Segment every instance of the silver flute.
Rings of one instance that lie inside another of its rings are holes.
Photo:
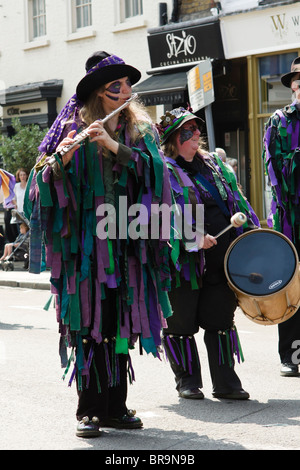
[[[85,129],[74,137],[74,141],[72,144],[65,146],[60,150],[55,152],[57,154],[61,157],[62,157],[81,142],[86,139],[89,135],[87,131],[87,129]],[[117,114],[123,109],[128,106],[130,102],[137,98],[138,94],[134,93],[130,98],[123,103],[120,107],[113,111],[102,119],[97,120],[94,122],[101,122],[104,124],[110,119]],[[53,155],[46,162],[49,166],[55,163],[56,159]]]

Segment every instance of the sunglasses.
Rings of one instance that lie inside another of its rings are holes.
[[[194,125],[185,125],[184,124],[183,129],[193,132],[195,132],[197,130],[199,130],[198,126]]]

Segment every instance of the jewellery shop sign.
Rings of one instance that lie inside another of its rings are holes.
[[[208,58],[224,58],[224,53],[219,21],[180,29],[169,30],[148,35],[148,44],[151,63],[152,68],[161,68],[191,63],[192,64]]]

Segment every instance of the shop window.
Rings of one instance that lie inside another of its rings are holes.
[[[260,95],[259,112],[265,114],[272,114],[276,109],[281,108],[290,103],[291,99],[291,91],[282,85],[281,80],[281,76],[285,73],[289,73],[292,61],[297,57],[297,53],[289,53],[287,54],[282,54],[263,57],[259,58],[259,77]]]
[[[291,63],[298,55],[297,52],[266,56],[258,58],[259,82],[259,113],[258,111],[259,129],[260,135],[258,136],[259,142],[263,142],[263,138],[265,125],[269,117],[278,109],[280,109],[292,102],[292,93],[290,89],[282,85],[281,80],[281,76],[286,73],[290,72]],[[266,174],[263,171],[264,177],[263,186],[264,190],[263,207],[263,218],[266,219],[269,213],[272,196],[270,182]]]

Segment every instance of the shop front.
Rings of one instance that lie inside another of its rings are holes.
[[[208,149],[213,151],[215,147],[225,147],[229,157],[239,158],[239,178],[245,192],[248,196],[249,185],[248,148],[248,110],[247,93],[245,89],[247,85],[247,61],[244,57],[237,61],[226,60],[221,33],[220,22],[220,17],[208,17],[197,21],[183,22],[149,30],[148,41],[151,68],[147,73],[151,76],[133,88],[147,107],[161,107],[158,111],[151,114],[154,120],[167,110],[180,106],[185,107],[191,103],[188,87],[188,73],[202,62],[209,60],[212,67],[213,83],[215,98],[209,110],[204,106],[195,113],[207,123],[201,134],[207,142]]]
[[[226,125],[220,138],[225,147],[235,135],[236,142],[241,141],[244,133],[246,134],[245,147],[240,146],[237,155],[239,163],[241,179],[245,170],[249,184],[247,195],[263,224],[268,216],[271,196],[269,183],[264,171],[262,156],[264,126],[269,117],[274,111],[291,103],[292,96],[290,90],[282,85],[280,80],[282,75],[289,72],[293,59],[300,55],[300,2],[278,6],[266,6],[244,13],[224,16],[220,19],[225,58],[232,64],[232,70],[239,70],[241,86],[239,100],[246,99],[247,103],[241,111],[246,125],[245,129],[236,128],[232,129],[230,125]],[[238,92],[235,82],[228,82],[229,75],[223,80],[221,89],[229,103]]]
[[[195,21],[176,23],[148,30],[148,46],[151,65],[151,69],[147,72],[150,77],[133,88],[147,107],[161,107],[151,114],[153,119],[159,118],[161,114],[158,114],[179,106],[187,107],[190,103],[188,87],[188,72],[203,61],[211,61],[214,77],[226,71],[223,46],[221,36],[219,19],[215,16]],[[207,120],[205,115],[207,110],[203,108],[196,112],[203,120]],[[205,128],[206,137],[211,137],[212,131]]]
[[[57,110],[56,101],[61,95],[63,84],[63,80],[48,80],[48,81],[32,83],[23,85],[10,87],[5,90],[0,91],[0,104],[2,108],[2,126],[0,131],[9,135],[13,133],[12,122],[12,118],[19,118],[22,125],[35,124],[39,125],[41,129],[45,129],[51,126],[57,115]]]

